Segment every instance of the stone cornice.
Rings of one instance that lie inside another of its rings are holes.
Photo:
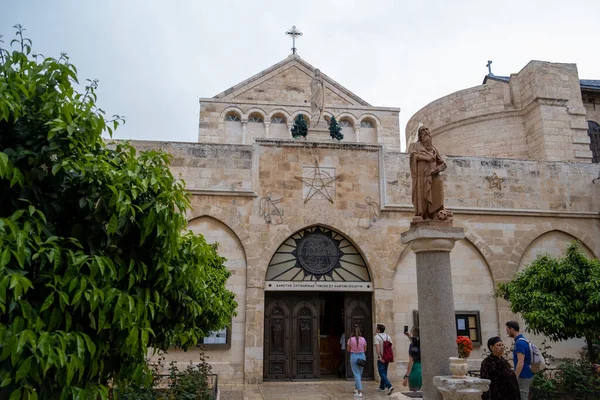
[[[256,138],[255,143],[262,146],[289,147],[320,148],[325,148],[344,149],[355,150],[372,151],[370,152],[380,151],[382,147],[381,145],[369,144],[354,142],[332,142],[331,140],[323,141],[300,140],[290,139],[280,139]]]
[[[457,207],[447,206],[447,209],[451,211],[455,214],[472,215],[493,215],[516,216],[543,217],[569,218],[600,219],[600,212],[563,211],[544,210],[536,209],[492,208]],[[380,211],[391,212],[414,212],[414,207],[410,204],[385,204]]]
[[[240,104],[254,106],[269,106],[277,108],[284,108],[288,107],[297,109],[310,110],[310,107],[302,104],[277,102],[271,102],[247,100],[237,100],[233,101],[226,99],[204,98],[199,98],[199,103],[216,103],[232,105]],[[402,108],[394,107],[361,106],[355,105],[334,105],[330,107],[326,107],[326,110],[332,109],[353,110],[369,111],[400,112]]]
[[[568,103],[568,99],[563,99],[540,97],[536,97],[527,104],[522,107],[521,110],[522,115],[528,115],[532,110],[541,105],[553,106],[560,107],[565,107]]]
[[[216,189],[192,189],[194,188],[186,189],[187,192],[193,195],[218,196],[224,196],[247,197],[258,197],[255,191],[253,190],[242,189],[238,190]]]

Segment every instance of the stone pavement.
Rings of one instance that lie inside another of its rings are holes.
[[[219,386],[221,394],[220,400],[306,400],[310,399],[323,400],[350,400],[354,399],[353,394],[354,385],[353,381],[305,381],[303,382],[266,382],[261,384],[245,385],[229,385],[220,383]],[[373,400],[400,399],[410,399],[400,392],[408,389],[398,384],[391,396],[385,394],[377,391],[378,383],[373,381],[363,382],[363,399]]]

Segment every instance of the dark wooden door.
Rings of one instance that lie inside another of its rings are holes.
[[[265,379],[285,379],[291,376],[290,364],[291,352],[291,320],[292,320],[289,308],[285,301],[273,299],[266,304],[265,315],[265,328],[264,351],[264,375]]]
[[[293,378],[306,379],[319,378],[320,372],[318,314],[316,305],[319,297],[312,296],[296,305],[294,309],[293,328],[294,335],[292,339],[292,370]]]
[[[346,330],[346,337],[349,338],[353,333],[355,324],[359,327],[363,336],[367,342],[367,353],[366,351],[367,365],[363,372],[363,378],[373,378],[374,367],[373,366],[373,337],[371,305],[371,293],[346,293],[344,303]],[[352,378],[352,373],[349,361],[350,354],[348,349],[347,353],[346,368],[347,378]]]
[[[266,295],[265,303],[264,372],[264,378],[268,380],[297,379],[310,379],[319,378],[320,374],[319,367],[319,342],[318,293],[294,294],[278,293]]]

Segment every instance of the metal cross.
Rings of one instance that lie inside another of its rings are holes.
[[[295,41],[297,36],[301,36],[304,34],[303,33],[297,30],[296,27],[297,26],[292,26],[292,29],[288,31],[285,32],[285,34],[291,36],[293,41],[292,54],[296,54],[296,50],[297,50],[295,46]]]
[[[491,72],[491,68],[492,60],[488,60],[486,66],[487,68],[488,66],[489,75],[493,75],[492,70]]]

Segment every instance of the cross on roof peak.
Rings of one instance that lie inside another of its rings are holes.
[[[291,37],[293,41],[292,54],[296,54],[297,48],[296,50],[295,42],[297,35],[298,37],[303,35],[303,33],[298,30],[297,30],[296,26],[292,26],[291,30],[286,31],[285,34]]]

